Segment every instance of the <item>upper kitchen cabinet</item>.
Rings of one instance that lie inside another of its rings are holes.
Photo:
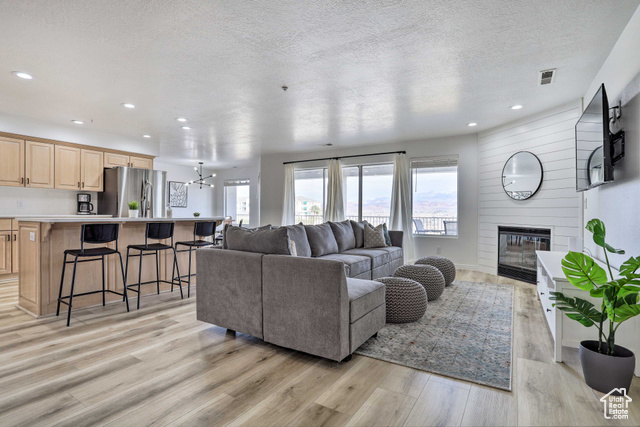
[[[24,140],[0,137],[0,185],[5,186],[24,186],[24,153],[25,145]]]
[[[104,168],[109,168],[121,166],[122,167],[130,167],[130,156],[122,154],[106,152],[104,154]]]
[[[55,145],[55,188],[59,189],[80,190],[81,186],[81,148],[61,145]]]
[[[100,151],[81,149],[81,189],[85,191],[96,191],[98,192],[103,191],[103,185],[104,153]]]
[[[54,144],[26,140],[25,145],[25,186],[36,188],[54,188],[54,168],[55,148]]]
[[[130,159],[131,167],[145,169],[153,169],[153,159],[141,157],[130,156]]]

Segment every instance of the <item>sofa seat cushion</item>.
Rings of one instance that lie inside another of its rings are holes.
[[[378,307],[385,303],[385,285],[377,281],[347,278],[347,289],[350,306],[350,322],[353,323]]]
[[[383,248],[369,249],[359,248],[361,249],[352,249],[342,252],[344,254],[366,256],[370,258],[372,262],[371,269],[373,269],[389,263],[391,259],[390,253]]]
[[[390,256],[390,261],[392,261],[403,258],[403,250],[401,247],[393,246],[388,246],[390,247],[378,248],[375,250],[382,250],[388,252]]]
[[[335,260],[344,263],[345,267],[345,272],[348,277],[354,277],[362,274],[371,270],[371,261],[369,257],[361,256],[357,255],[343,254],[328,254],[317,258],[320,259]]]

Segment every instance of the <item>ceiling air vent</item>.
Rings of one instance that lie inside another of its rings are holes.
[[[548,70],[544,70],[540,71],[540,75],[539,82],[540,85],[547,85],[552,84],[555,78],[556,69],[546,69]]]

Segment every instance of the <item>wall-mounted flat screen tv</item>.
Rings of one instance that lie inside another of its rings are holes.
[[[587,107],[575,126],[576,152],[576,191],[582,191],[587,190],[609,182],[613,181],[613,166],[610,139],[609,122],[609,105],[604,85],[602,85]]]

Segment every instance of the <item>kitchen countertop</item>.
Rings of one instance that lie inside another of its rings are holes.
[[[140,218],[118,217],[95,215],[75,215],[73,216],[41,216],[29,216],[15,217],[16,221],[54,223],[78,223],[107,222],[115,222],[119,223],[126,222],[153,222],[172,221],[176,222],[197,221],[220,221],[224,219],[224,217],[206,217],[174,218]]]

